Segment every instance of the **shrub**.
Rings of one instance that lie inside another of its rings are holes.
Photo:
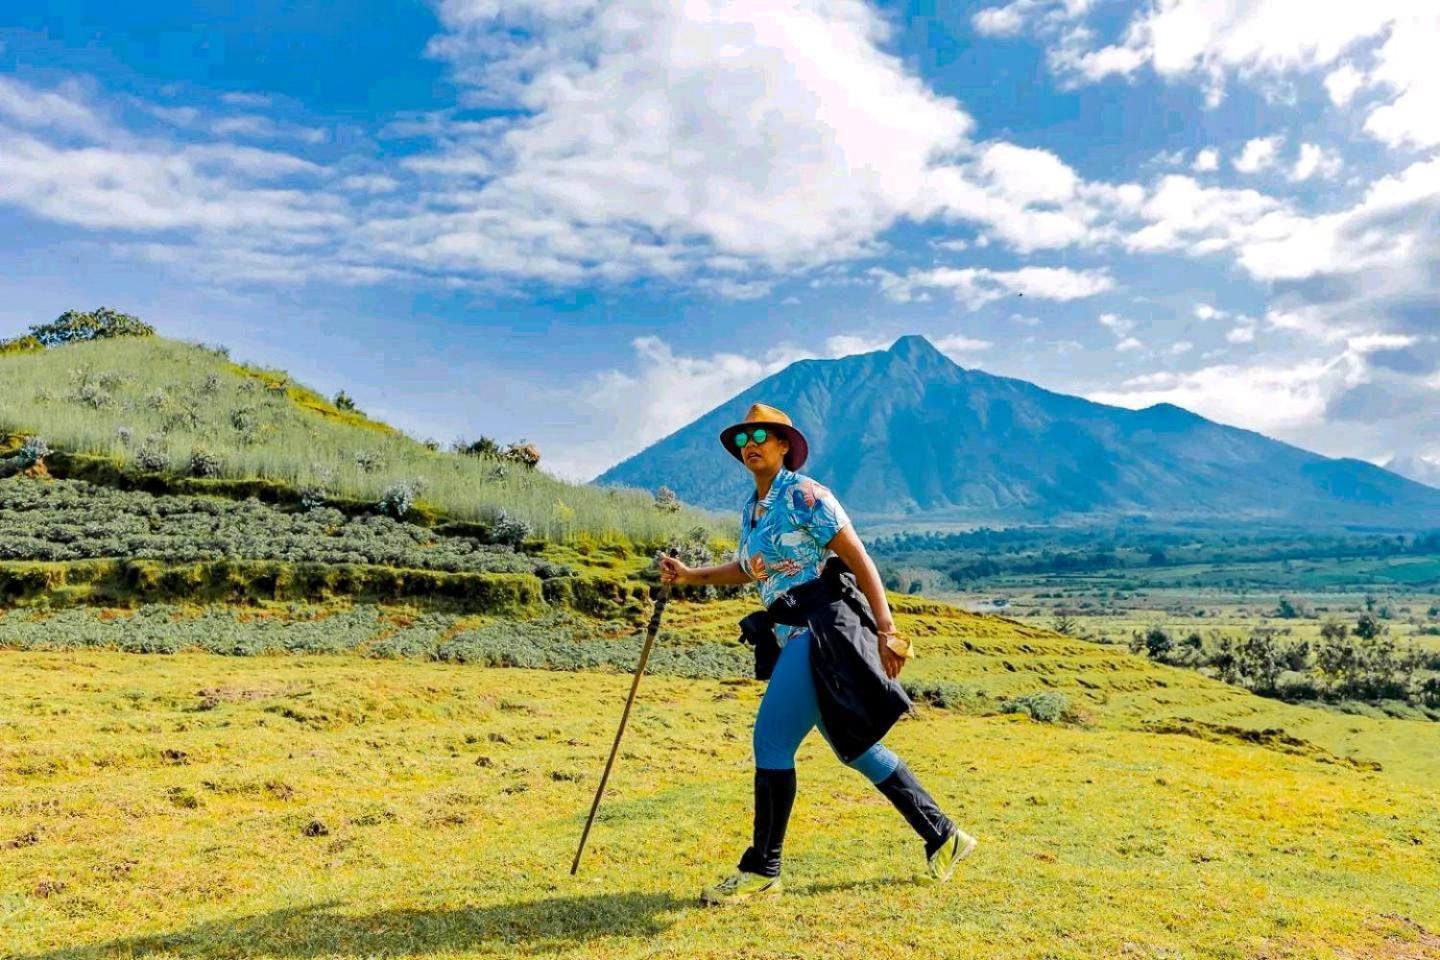
[[[511,517],[502,510],[496,516],[492,526],[491,540],[495,543],[518,548],[523,542],[533,536],[533,526],[523,519]]]
[[[188,463],[188,472],[190,476],[205,478],[218,477],[221,473],[221,462],[218,456],[206,449],[197,447],[192,450]]]
[[[987,696],[983,692],[951,681],[903,681],[902,687],[912,700],[942,709],[952,709],[973,708]]]
[[[51,323],[34,325],[30,329],[31,336],[46,348],[71,343],[125,336],[153,336],[156,330],[136,317],[102,306],[91,312],[68,310]]]
[[[1023,694],[1006,700],[1001,703],[999,709],[1001,713],[1024,713],[1039,722],[1048,723],[1060,722],[1070,714],[1070,706],[1068,698],[1064,694],[1053,691],[1045,691],[1040,693]]]
[[[528,468],[537,468],[541,460],[541,453],[535,445],[523,440],[508,445],[504,453],[505,458]]]
[[[135,453],[135,463],[142,471],[155,472],[166,470],[169,465],[168,456],[161,445],[160,438],[152,434]]]
[[[389,487],[383,492],[377,504],[377,509],[384,515],[398,519],[402,518],[412,509],[415,499],[415,491],[409,482],[400,482]]]
[[[355,412],[357,409],[355,402],[343,389],[335,395],[333,402],[335,407],[339,410],[349,412]]]
[[[22,468],[27,468],[35,466],[51,452],[45,440],[37,436],[31,436],[26,438],[19,451],[18,456]]]
[[[680,500],[673,490],[663,485],[655,491],[654,504],[657,509],[663,512],[678,512],[681,508]]]

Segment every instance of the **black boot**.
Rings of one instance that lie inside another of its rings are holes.
[[[927,859],[942,846],[945,839],[955,827],[953,823],[938,807],[928,792],[918,782],[902,759],[893,773],[875,785],[901,813],[920,837],[924,840]]]
[[[744,853],[739,864],[740,870],[772,877],[780,876],[781,851],[796,792],[796,774],[794,768],[781,770],[756,768],[754,776],[754,819],[752,845]]]

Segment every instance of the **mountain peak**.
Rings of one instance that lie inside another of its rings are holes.
[[[887,353],[911,363],[941,360],[948,364],[952,362],[923,335],[913,334],[899,337],[891,346]]]

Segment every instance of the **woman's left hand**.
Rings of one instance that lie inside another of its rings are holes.
[[[897,677],[905,663],[906,658],[896,653],[887,646],[883,637],[878,637],[878,643],[881,662],[887,676],[892,679]]]

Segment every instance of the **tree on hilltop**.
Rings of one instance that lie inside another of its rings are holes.
[[[154,336],[156,332],[154,327],[143,322],[137,317],[102,306],[93,311],[67,310],[51,323],[31,325],[30,335],[46,348],[72,343],[129,336]]]

